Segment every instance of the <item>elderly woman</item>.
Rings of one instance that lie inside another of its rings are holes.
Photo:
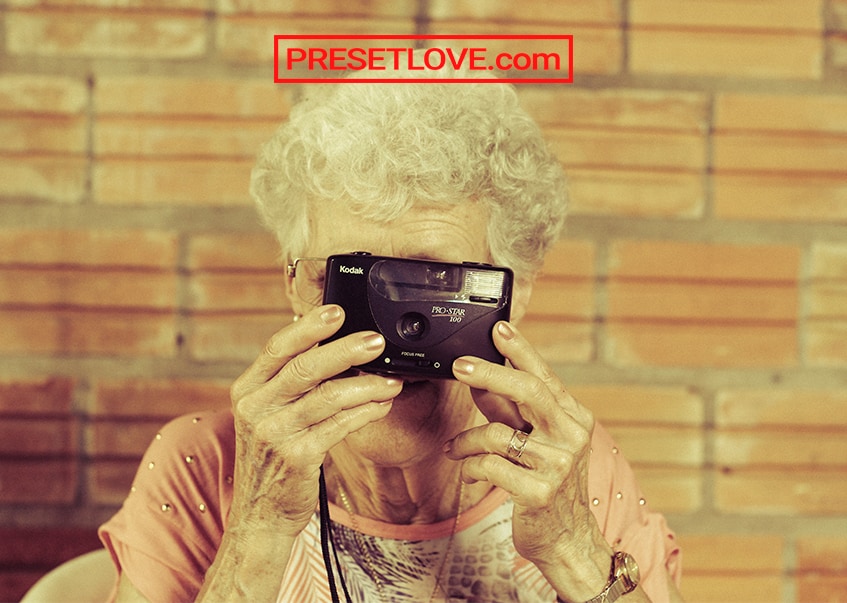
[[[428,601],[678,601],[679,550],[662,517],[648,510],[627,464],[614,443],[515,327],[527,308],[534,277],[559,232],[565,210],[564,179],[533,121],[519,108],[513,88],[501,84],[351,83],[323,89],[300,104],[262,152],[252,177],[252,193],[268,226],[276,233],[289,266],[287,290],[296,318],[271,337],[261,355],[232,386],[232,411],[179,418],[162,430],[150,447],[123,508],[100,532],[119,569],[118,600],[181,601]],[[340,329],[346,314],[339,305],[320,305],[321,276],[309,259],[358,250],[402,258],[494,263],[512,268],[516,276],[510,322],[498,321],[490,335],[506,366],[468,355],[454,360],[453,379],[427,379],[365,373],[354,368],[379,357],[387,342],[377,331],[356,332],[319,346]],[[318,513],[321,491],[327,497],[330,523]],[[321,533],[333,546],[322,552]]]

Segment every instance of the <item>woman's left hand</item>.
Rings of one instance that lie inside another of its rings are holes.
[[[592,414],[572,397],[548,365],[510,323],[499,322],[493,330],[494,343],[512,366],[503,366],[472,357],[458,358],[453,366],[455,378],[470,387],[476,404],[491,422],[459,434],[448,445],[447,456],[462,463],[462,477],[466,482],[487,481],[509,492],[514,503],[513,538],[517,552],[537,566],[563,599],[580,601],[590,599],[604,588],[608,579],[612,550],[605,541],[591,510],[588,488],[588,470],[594,421]]]

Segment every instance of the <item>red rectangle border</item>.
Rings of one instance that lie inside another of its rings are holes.
[[[444,34],[385,34],[381,35],[365,34],[275,34],[274,39],[274,83],[497,83],[530,84],[549,83],[566,84],[573,83],[573,34],[554,34],[505,34],[501,35],[477,34],[460,35]],[[282,78],[279,74],[279,58],[280,40],[407,40],[411,41],[424,40],[451,40],[455,41],[472,40],[561,40],[567,41],[567,77],[560,77],[480,78],[390,78],[302,77]]]

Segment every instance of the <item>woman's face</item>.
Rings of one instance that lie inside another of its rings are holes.
[[[312,217],[312,239],[304,255],[311,257],[325,257],[333,254],[365,251],[377,255],[459,262],[465,261],[490,262],[487,234],[488,213],[478,204],[467,202],[448,208],[415,208],[388,224],[376,224],[352,214],[341,203],[322,206],[316,209]],[[375,440],[372,429],[380,429],[378,442],[394,441],[392,446],[381,446],[374,453],[384,454],[393,448],[396,455],[408,451],[430,449],[421,438],[440,449],[440,443],[468,425],[476,411],[465,388],[451,380],[408,379],[387,418],[363,430],[362,437],[353,437],[364,447]],[[303,313],[311,309],[289,290],[289,295],[295,312]]]

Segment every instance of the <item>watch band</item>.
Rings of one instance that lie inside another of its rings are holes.
[[[621,596],[629,591],[626,584],[624,584],[623,580],[618,579],[612,581],[600,594],[585,602],[586,603],[612,603],[615,601]]]

